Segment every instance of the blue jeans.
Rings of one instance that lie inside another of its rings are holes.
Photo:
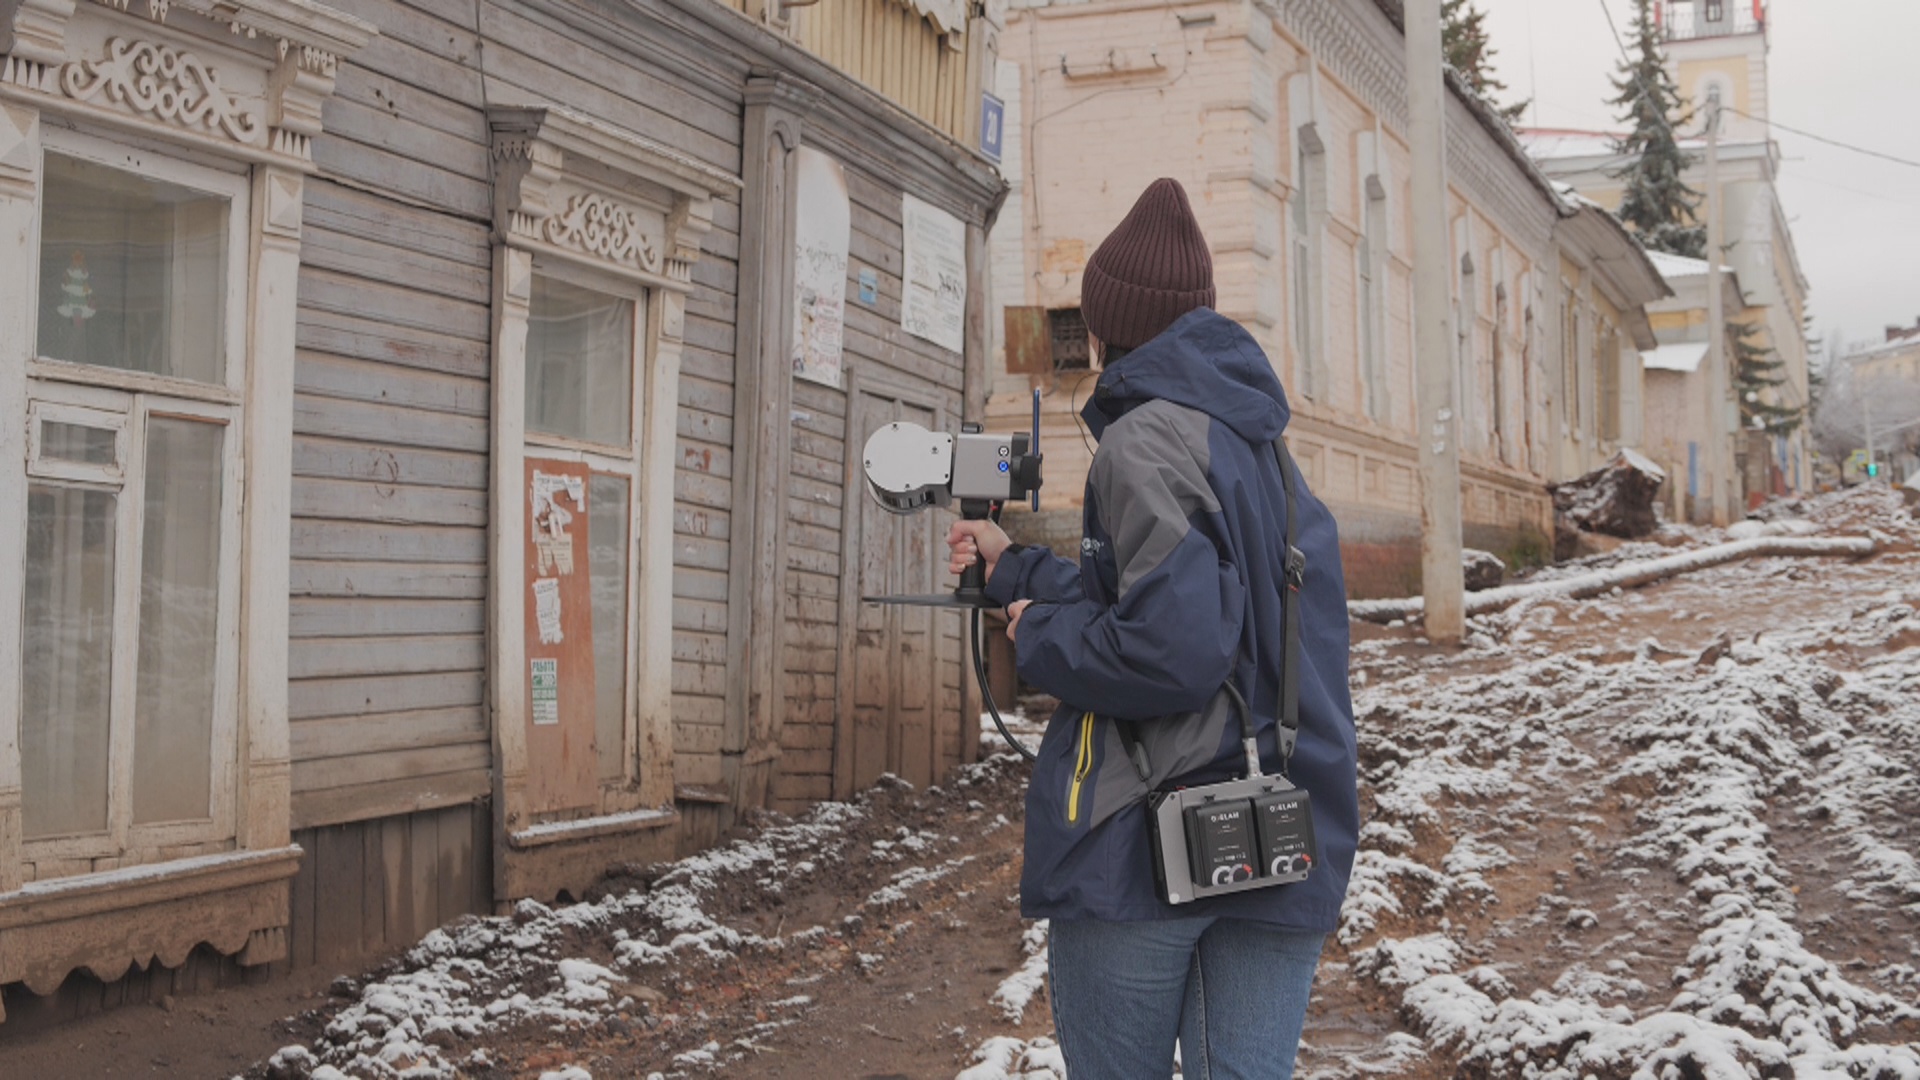
[[[1053,920],[1049,933],[1049,989],[1056,1030],[1070,1080],[1169,1080],[1177,1037],[1185,1080],[1290,1080],[1324,934],[1292,931],[1242,919],[1202,917],[1156,921]]]

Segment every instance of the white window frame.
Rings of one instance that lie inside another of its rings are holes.
[[[647,406],[648,336],[650,289],[631,280],[566,259],[549,256],[535,256],[531,273],[632,302],[633,308],[629,356],[633,376],[630,383],[629,442],[625,447],[524,429],[522,457],[587,465],[591,473],[621,476],[628,482],[628,502],[626,554],[628,569],[622,648],[626,663],[622,699],[620,770],[616,775],[599,772],[603,804],[608,795],[631,790],[637,782],[638,708],[640,682],[641,550],[637,540],[645,527],[643,479],[648,459],[649,419]],[[526,401],[522,382],[522,410]],[[527,359],[523,350],[522,372]]]
[[[82,859],[147,864],[226,846],[237,837],[236,785],[243,748],[238,735],[239,631],[242,553],[242,447],[246,415],[241,393],[248,356],[248,250],[252,215],[249,177],[147,149],[129,140],[113,141],[76,130],[48,129],[42,139],[41,177],[47,156],[64,156],[222,198],[228,203],[220,382],[213,383],[53,359],[33,353],[28,365],[28,479],[116,492],[112,685],[110,696],[108,816],[106,831],[28,838],[23,831],[21,859],[36,868],[32,880],[69,875]],[[146,436],[149,418],[157,413],[222,425],[222,478],[209,815],[203,819],[142,825],[132,822],[132,793],[144,516]],[[45,459],[39,452],[41,424],[50,420],[105,426],[116,419],[116,468]],[[28,288],[37,299],[46,189],[42,183],[35,206]],[[40,312],[36,301],[28,330],[37,344]]]
[[[665,146],[555,105],[502,105],[488,110],[494,165],[493,347],[489,652],[489,680],[495,754],[496,878],[499,900],[586,887],[608,856],[582,844],[629,845],[632,832],[673,824],[672,691],[673,525],[680,361],[692,272],[717,199],[740,190],[741,180]],[[595,805],[540,811],[529,783],[532,746],[541,739],[530,727],[526,624],[526,456],[620,457],[604,446],[528,434],[526,423],[526,347],[533,277],[537,272],[636,299],[628,641],[627,737],[621,778],[600,780],[596,759]],[[589,205],[624,224],[619,235],[588,235],[601,226],[582,220],[580,210]]]
[[[1322,400],[1328,396],[1323,369],[1325,353],[1324,248],[1328,174],[1327,149],[1314,122],[1301,124],[1294,132],[1293,186],[1288,215],[1290,287],[1289,304],[1293,324],[1290,339],[1294,351],[1296,387],[1291,387],[1306,401]]]
[[[108,139],[89,132],[50,127],[43,132],[42,176],[46,155],[66,156],[143,178],[162,181],[229,200],[226,261],[228,284],[223,311],[225,317],[222,379],[214,383],[42,357],[35,351],[28,373],[38,381],[62,381],[166,394],[180,399],[237,404],[244,389],[248,347],[246,324],[249,308],[248,252],[251,230],[251,183],[243,162],[227,170],[145,145],[145,141],[127,137]],[[45,188],[42,184],[34,218],[32,284],[38,289],[40,229],[44,216]]]
[[[314,0],[178,0],[141,5],[32,2],[0,7],[5,74],[0,80],[0,265],[23,270],[0,280],[0,479],[0,508],[25,506],[30,445],[22,420],[37,411],[51,418],[70,406],[122,413],[116,524],[144,512],[141,467],[147,424],[160,413],[224,422],[216,688],[219,736],[235,748],[214,767],[214,800],[205,822],[127,828],[118,853],[75,859],[54,858],[66,841],[24,842],[20,744],[25,515],[0,523],[0,613],[0,702],[0,914],[9,943],[0,952],[0,983],[22,982],[36,994],[52,993],[78,965],[103,975],[154,959],[174,966],[202,943],[253,966],[285,957],[288,889],[303,852],[291,843],[287,663],[294,344],[305,178],[339,66],[378,35],[375,25]],[[36,356],[41,235],[48,150],[230,196],[223,368],[216,383],[46,359]],[[131,597],[140,568],[133,548],[119,546],[116,592]],[[73,470],[36,457],[33,474],[75,484]],[[108,721],[133,731],[129,702]],[[72,850],[106,850],[97,837],[68,844]],[[124,650],[138,671],[136,623]],[[139,528],[120,530],[137,543]]]
[[[124,410],[104,409],[72,404],[46,397],[33,397],[27,402],[27,471],[30,476],[46,479],[117,485],[126,477],[128,416]],[[46,423],[58,423],[114,432],[115,461],[110,464],[95,464],[45,457],[42,446],[42,426]]]
[[[1388,235],[1390,218],[1387,186],[1379,173],[1369,174],[1363,182],[1361,215],[1362,233],[1356,248],[1356,279],[1358,331],[1365,412],[1376,423],[1390,422],[1392,405],[1388,387],[1387,307],[1392,263]]]

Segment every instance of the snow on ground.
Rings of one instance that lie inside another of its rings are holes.
[[[1723,1080],[1784,1076],[1920,1080],[1920,678],[1920,584],[1912,520],[1877,495],[1854,494],[1807,507],[1824,534],[1876,531],[1886,554],[1867,564],[1763,558],[1588,601],[1545,595],[1472,620],[1465,650],[1433,651],[1409,631],[1355,642],[1354,677],[1365,825],[1348,902],[1324,960],[1298,1075],[1311,1078],[1453,1075],[1561,1080]],[[558,1047],[633,1014],[654,1030],[655,983],[700,965],[765,966],[833,937],[864,972],[888,963],[889,936],[855,938],[843,928],[910,913],[927,889],[971,890],[984,864],[943,827],[870,819],[859,802],[822,804],[800,819],[658,869],[644,886],[563,908],[524,901],[507,917],[462,920],[436,931],[365,983],[314,1039],[284,1049],[255,1076],[426,1080],[499,1071],[488,1049],[513,1032],[548,1031]],[[980,1003],[993,1018],[985,1029],[908,1033],[965,1039],[957,1080],[1065,1080],[1045,1001],[1046,923],[1026,926],[1013,968]],[[749,1060],[814,1008],[814,977],[791,980],[744,1030],[677,1031],[670,1075],[755,1074]],[[732,916],[723,901],[745,891],[769,898],[859,870],[861,883],[822,924],[778,930]],[[968,793],[989,770],[1020,769],[987,724],[982,748],[999,755],[959,775],[941,797],[962,810],[970,839],[1018,827]],[[542,1078],[588,1080],[586,1061],[555,1060]],[[1042,724],[1013,716],[1022,741],[1035,744]],[[1690,544],[1729,539],[1696,529]]]
[[[1910,812],[1920,794],[1920,585],[1908,561],[1893,590],[1873,594],[1873,578],[1848,578],[1869,592],[1834,614],[1677,656],[1650,638],[1631,650],[1556,647],[1586,621],[1622,619],[1621,601],[1544,603],[1475,621],[1479,674],[1442,678],[1443,663],[1413,664],[1378,646],[1380,679],[1357,694],[1364,783],[1372,811],[1340,938],[1356,947],[1352,973],[1391,995],[1414,1034],[1469,1075],[1545,1077],[1920,1077],[1912,961],[1916,887]],[[1849,911],[1802,918],[1801,894],[1820,894],[1825,874],[1840,897],[1908,954],[1867,961],[1820,949],[1822,930]],[[1497,846],[1490,864],[1479,833],[1538,840],[1532,874],[1551,873],[1555,885],[1529,912],[1500,911],[1496,881],[1521,877]],[[1796,573],[1785,559],[1718,571],[1729,609],[1768,596],[1753,581]],[[1528,957],[1501,945],[1531,924],[1553,929],[1551,957]],[[1540,858],[1553,846],[1534,818],[1546,817],[1570,839],[1564,862]],[[1834,655],[1836,645],[1870,654],[1857,668]],[[1809,849],[1835,853],[1834,866],[1809,863]],[[1781,830],[1788,830],[1797,859],[1783,856]],[[1804,526],[1779,522],[1768,530],[1802,534]]]
[[[1315,1015],[1329,1013],[1328,1001],[1390,1006],[1365,1033],[1308,1030],[1299,1076],[1463,1075],[1547,1080],[1788,1077],[1920,1078],[1920,872],[1911,820],[1920,797],[1920,578],[1911,559],[1828,590],[1830,612],[1683,652],[1659,641],[1786,588],[1838,575],[1784,558],[1718,568],[1651,601],[1620,592],[1587,601],[1545,596],[1473,620],[1464,654],[1424,654],[1399,637],[1355,645],[1356,695],[1366,826],[1340,928],[1324,962]],[[990,1036],[959,1080],[1063,1076],[1049,1038]],[[1911,553],[1918,531],[1873,492],[1821,502],[1818,514]],[[1687,532],[1686,547],[1817,531],[1802,519]],[[1568,577],[1673,549],[1649,543],[1543,576]],[[1653,636],[1627,636],[1626,624],[1667,624]],[[1863,953],[1851,931],[1864,927],[1879,945]]]
[[[845,860],[843,833],[864,814],[858,804],[818,804],[801,820],[678,861],[643,890],[633,889],[595,902],[552,907],[524,899],[509,917],[467,918],[429,933],[387,973],[361,986],[357,1000],[336,1014],[313,1046],[286,1046],[269,1064],[270,1075],[423,1080],[456,1077],[489,1063],[485,1049],[460,1050],[518,1026],[538,1025],[557,1033],[586,1030],[634,1008],[637,999],[659,998],[638,981],[648,969],[689,961],[716,964],[748,954],[803,947],[826,931],[818,926],[776,939],[740,931],[709,915],[705,907],[721,887],[750,881],[769,894]],[[738,1057],[743,1048],[715,1043],[681,1054],[684,1065],[717,1065]],[[899,902],[932,875],[913,869],[902,874],[870,903]],[[939,838],[903,831],[894,841],[876,842],[866,856],[882,858],[897,843],[924,849]],[[571,1064],[551,1073],[557,1080],[585,1080],[586,1069]],[[772,1006],[802,1007],[810,1000],[802,994]],[[595,962],[575,953],[611,953],[608,963]]]
[[[353,1077],[426,1079],[459,1076],[464,1068],[486,1063],[455,1052],[457,1047],[512,1024],[536,1023],[561,1032],[589,1027],[632,1005],[639,990],[626,976],[689,954],[714,962],[751,949],[781,949],[787,943],[738,932],[709,918],[702,906],[719,875],[762,874],[773,880],[801,872],[794,865],[822,859],[821,850],[861,811],[845,803],[825,803],[798,823],[682,860],[644,892],[634,890],[599,901],[551,908],[532,900],[521,900],[511,916],[465,919],[429,933],[404,958],[399,970],[362,987],[358,1000],[335,1016],[316,1046],[283,1048],[276,1062],[338,1068]],[[567,944],[581,935],[606,934],[615,960],[610,966],[566,955]],[[556,1075],[569,1080],[587,1075],[571,1066]]]
[[[1524,736],[1567,764],[1585,765],[1584,754],[1557,741],[1583,728],[1583,703],[1621,683],[1647,683],[1657,703],[1626,718],[1606,717],[1613,739],[1631,754],[1594,778],[1601,789],[1647,787],[1631,836],[1610,852],[1615,868],[1671,871],[1688,891],[1673,910],[1637,910],[1632,891],[1621,891],[1614,912],[1567,911],[1567,926],[1628,925],[1645,918],[1678,922],[1696,934],[1684,965],[1673,970],[1674,995],[1656,1008],[1638,1008],[1647,990],[1639,981],[1578,980],[1517,997],[1504,979],[1476,980],[1465,950],[1450,938],[1386,939],[1372,948],[1383,960],[1358,972],[1401,994],[1401,1006],[1428,1039],[1470,1067],[1512,1068],[1529,1075],[1574,1077],[1626,1068],[1710,1077],[1759,1075],[1920,1077],[1920,1050],[1886,1040],[1891,1022],[1920,1017],[1911,1003],[1860,984],[1810,949],[1797,923],[1793,876],[1771,843],[1768,808],[1802,802],[1856,858],[1860,895],[1879,890],[1896,904],[1911,895],[1913,863],[1876,835],[1878,824],[1861,811],[1836,818],[1835,809],[1911,804],[1913,774],[1873,768],[1889,747],[1878,739],[1857,737],[1865,721],[1890,730],[1920,731],[1920,701],[1887,695],[1874,684],[1920,678],[1920,658],[1854,681],[1808,663],[1801,648],[1766,640],[1739,646],[1681,688],[1672,670],[1694,662],[1633,660],[1616,672],[1556,656],[1460,688],[1467,698],[1496,699],[1519,683],[1559,683],[1575,691],[1559,710],[1545,709]],[[1406,815],[1393,806],[1409,778],[1419,793],[1433,790],[1422,765],[1410,763],[1379,776],[1383,816]],[[1433,710],[1466,712],[1469,701],[1448,694],[1428,701],[1426,719],[1448,722]],[[1428,872],[1408,883],[1431,894],[1458,881],[1443,861],[1437,886]],[[1455,718],[1450,726],[1483,724],[1491,709]],[[1920,741],[1904,746],[1909,761]],[[1444,750],[1418,760],[1447,759]]]

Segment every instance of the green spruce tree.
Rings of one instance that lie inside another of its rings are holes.
[[[1629,60],[1623,58],[1613,83],[1618,95],[1610,102],[1624,110],[1622,117],[1631,129],[1615,143],[1616,152],[1628,158],[1628,164],[1613,176],[1626,184],[1618,215],[1649,249],[1695,258],[1704,258],[1705,226],[1696,222],[1695,213],[1702,196],[1681,179],[1691,160],[1679,147],[1674,131],[1691,117],[1683,110],[1679,90],[1664,66],[1658,30],[1652,11],[1652,0],[1638,0]]]
[[[1804,418],[1802,409],[1778,405],[1766,400],[1769,390],[1786,384],[1785,365],[1774,349],[1756,341],[1760,328],[1756,322],[1731,322],[1727,324],[1733,340],[1735,367],[1735,391],[1739,402],[1742,426],[1749,430],[1761,430],[1774,435],[1788,434],[1798,427]]]
[[[1508,87],[1492,73],[1491,62],[1496,54],[1484,25],[1485,13],[1479,10],[1472,0],[1442,0],[1443,38],[1443,53],[1446,63],[1457,70],[1481,99],[1510,125],[1518,122],[1530,104],[1527,100],[1504,106],[1495,103],[1495,92],[1504,92]]]
[[[1825,385],[1826,366],[1832,359],[1825,355],[1823,343],[1814,332],[1813,317],[1809,311],[1803,318],[1803,333],[1808,359],[1808,403],[1805,410],[1808,416],[1818,412]]]

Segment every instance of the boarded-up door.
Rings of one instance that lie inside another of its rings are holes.
[[[547,812],[594,805],[597,794],[596,703],[588,530],[590,471],[583,463],[528,457],[525,464],[529,505],[526,545],[525,637],[528,669],[527,797],[534,812]]]
[[[853,393],[850,469],[855,486],[849,490],[846,537],[850,581],[845,582],[842,626],[852,628],[845,652],[850,683],[843,695],[836,729],[835,792],[842,797],[871,784],[883,773],[892,773],[923,787],[933,781],[937,764],[934,740],[939,664],[936,638],[937,620],[956,618],[952,613],[926,607],[861,603],[860,596],[931,593],[954,584],[944,572],[944,532],[950,516],[934,510],[902,516],[886,511],[866,494],[857,452],[873,429],[899,419],[940,431],[945,415],[937,408],[858,388]]]

